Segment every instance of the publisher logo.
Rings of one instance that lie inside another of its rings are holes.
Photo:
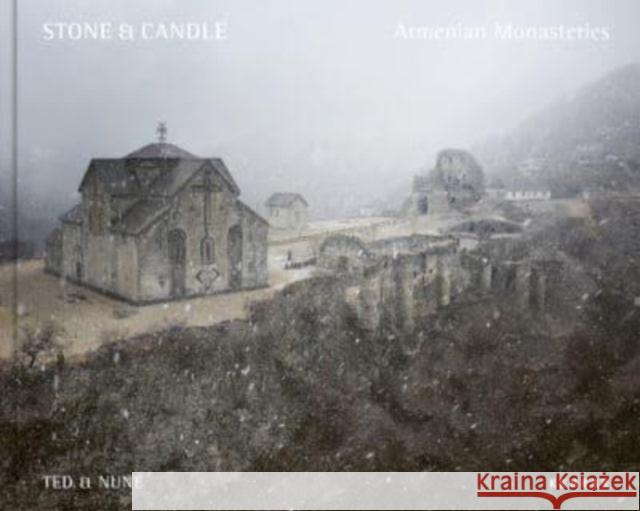
[[[562,509],[563,503],[570,499],[597,498],[611,499],[609,506],[603,508],[616,509],[620,499],[638,499],[638,473],[632,472],[602,472],[598,473],[586,472],[523,473],[515,472],[477,472],[476,488],[478,497],[493,498],[535,498],[549,501],[553,509]]]

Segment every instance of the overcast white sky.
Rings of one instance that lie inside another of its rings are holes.
[[[169,127],[169,140],[199,155],[224,157],[252,206],[277,189],[294,189],[320,201],[327,196],[343,202],[351,197],[378,196],[406,181],[443,146],[467,147],[492,133],[509,128],[550,101],[623,64],[640,60],[640,3],[636,0],[549,1],[417,1],[179,0],[19,0],[20,159],[24,186],[68,200],[91,157],[117,157],[153,140],[156,121],[165,119]],[[114,41],[44,42],[42,24],[48,21],[173,22],[188,21],[213,22],[221,19],[228,23],[228,39],[222,42]],[[430,41],[393,38],[398,26],[439,26],[457,24],[491,27],[494,22],[524,25],[604,26],[611,32],[608,42],[578,41]],[[7,45],[2,44],[3,105],[7,105]],[[2,158],[6,161],[6,119],[4,115]],[[1,16],[3,39],[7,33],[7,16]]]

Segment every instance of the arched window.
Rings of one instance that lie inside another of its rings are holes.
[[[209,236],[206,237],[201,240],[201,258],[202,264],[211,264],[215,263],[215,244],[214,239]]]

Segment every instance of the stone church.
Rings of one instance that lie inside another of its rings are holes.
[[[266,286],[268,282],[267,259],[268,223],[239,199],[240,189],[222,160],[218,158],[201,158],[165,141],[166,129],[162,123],[158,129],[160,141],[145,146],[121,158],[91,160],[79,187],[81,202],[60,217],[61,224],[48,236],[46,269],[50,272],[133,303],[145,303]]]

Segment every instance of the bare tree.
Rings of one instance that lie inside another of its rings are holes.
[[[37,327],[26,327],[21,330],[21,339],[19,351],[26,359],[26,364],[29,368],[34,366],[38,358],[51,356],[55,353],[61,353],[62,346],[60,341],[60,337],[63,332],[62,327],[52,321],[48,321]]]

